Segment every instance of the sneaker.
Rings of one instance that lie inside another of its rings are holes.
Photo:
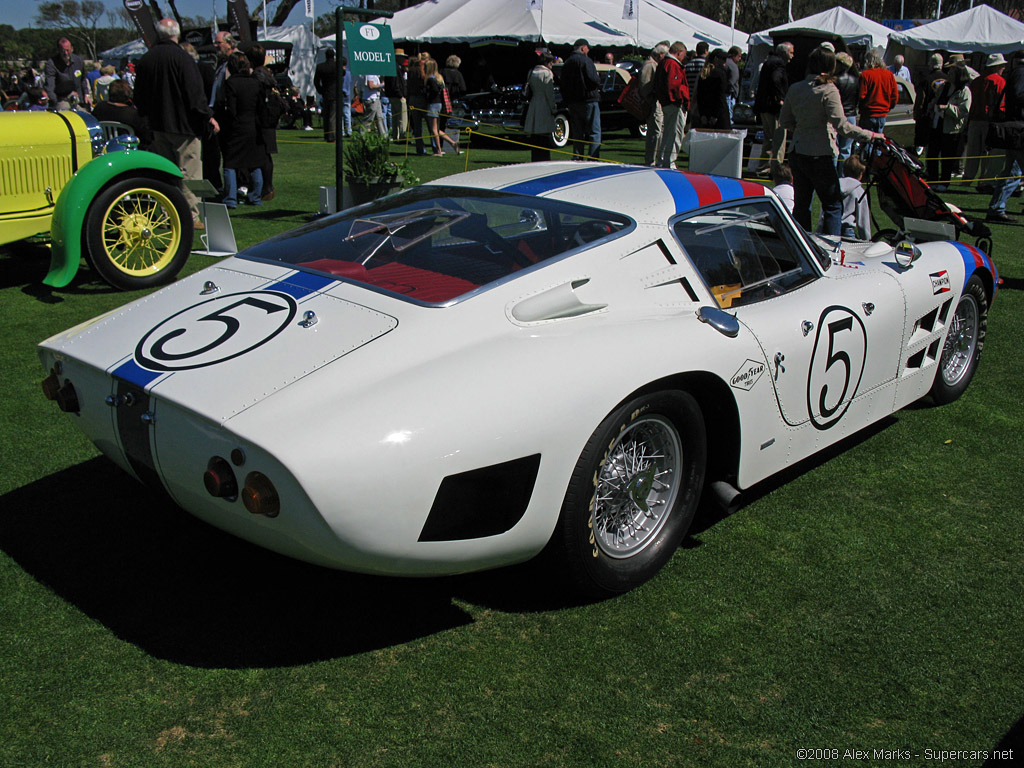
[[[1004,212],[989,212],[986,216],[985,220],[990,222],[1003,223],[1012,223],[1017,222],[1015,218],[1008,215]]]
[[[276,192],[275,188],[270,190],[270,191],[263,194],[262,199],[263,202],[268,202],[274,199]]]
[[[310,132],[314,130],[312,126],[305,126],[303,130],[306,131],[310,131]]]
[[[205,226],[202,220],[194,220],[193,225],[195,230],[205,230]]]

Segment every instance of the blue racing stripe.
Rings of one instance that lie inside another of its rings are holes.
[[[675,170],[662,169],[656,171],[657,176],[663,181],[673,198],[676,212],[688,211],[699,207],[699,200],[698,195],[692,184],[685,175]]]
[[[721,192],[722,199],[726,200],[743,199],[748,195],[738,179],[715,176],[713,179],[717,185]]]
[[[280,281],[264,286],[264,290],[271,290],[290,295],[297,300],[337,282],[336,278],[301,271],[295,273]]]
[[[136,385],[140,388],[144,389],[156,379],[163,375],[163,372],[152,371],[144,368],[137,364],[133,358],[128,360],[113,371],[112,374],[115,377]]]
[[[632,173],[637,171],[635,167],[607,164],[576,169],[518,183],[502,188],[502,191],[518,194],[537,196],[576,184],[623,173]]]

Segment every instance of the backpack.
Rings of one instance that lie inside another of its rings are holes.
[[[288,105],[277,89],[260,80],[260,92],[256,116],[259,127],[266,129],[276,128],[279,120],[288,110]]]

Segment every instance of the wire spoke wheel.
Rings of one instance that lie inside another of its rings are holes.
[[[942,377],[947,385],[954,386],[961,381],[971,366],[978,341],[979,327],[979,308],[975,298],[966,293],[958,304],[944,343],[940,364]]]
[[[598,471],[596,486],[592,503],[595,544],[604,553],[613,558],[630,557],[643,549],[657,537],[675,503],[683,461],[682,448],[678,434],[672,424],[661,415],[635,421],[616,439]]]
[[[167,196],[154,189],[138,188],[115,200],[103,214],[102,222],[104,251],[107,258],[116,268],[132,276],[144,276],[158,272],[173,260],[182,239],[182,228],[179,214]]]
[[[154,178],[136,177],[114,182],[99,192],[93,200],[86,215],[85,238],[88,261],[106,282],[123,290],[135,290],[170,283],[185,264],[191,251],[193,234],[192,214],[179,184]]]

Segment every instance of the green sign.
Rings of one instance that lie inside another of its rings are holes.
[[[355,22],[345,22],[345,32],[350,70],[353,74],[362,75],[374,74],[393,77],[397,73],[392,34],[389,26]]]

